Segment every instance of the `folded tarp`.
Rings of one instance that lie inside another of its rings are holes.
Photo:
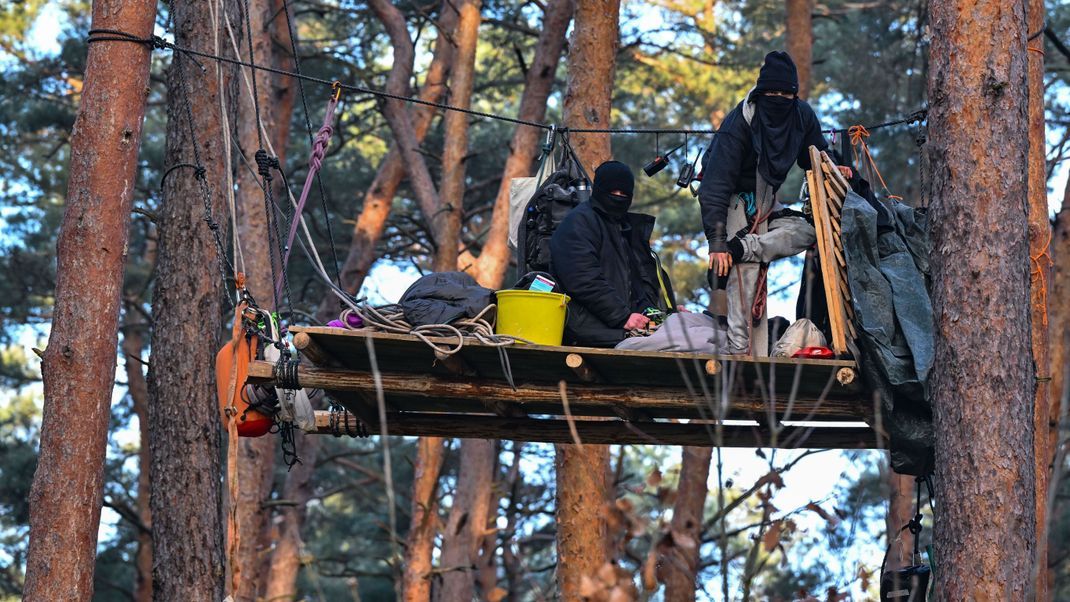
[[[927,383],[934,356],[933,312],[927,286],[928,242],[925,214],[893,199],[885,201],[868,200],[849,191],[843,207],[841,224],[848,279],[857,321],[862,373],[868,388],[880,395],[883,428],[888,432],[892,468],[901,474],[926,475],[933,471],[934,439],[931,404],[927,396]]]
[[[403,312],[406,321],[413,326],[436,324],[449,324],[459,319],[476,316],[494,301],[494,291],[479,285],[471,275],[461,272],[439,272],[426,275],[417,280],[406,290],[398,304]]]

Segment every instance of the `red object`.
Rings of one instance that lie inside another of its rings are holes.
[[[827,359],[834,359],[835,355],[833,351],[830,348],[821,346],[814,346],[812,347],[805,347],[796,352],[791,356],[794,358]]]
[[[259,437],[265,435],[269,432],[273,422],[271,418],[269,418],[258,412],[252,411],[248,411],[244,417],[239,417],[237,424],[237,432],[240,437]]]

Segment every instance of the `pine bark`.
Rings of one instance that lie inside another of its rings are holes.
[[[280,225],[270,225],[260,180],[255,172],[255,152],[262,147],[285,167],[296,85],[290,78],[261,71],[254,73],[244,68],[236,92],[238,107],[237,140],[242,153],[254,170],[248,169],[239,158],[235,165],[237,227],[245,263],[247,288],[262,308],[288,310],[285,286],[278,301],[283,307],[275,307],[273,276],[281,277],[279,246]],[[239,438],[238,469],[239,494],[237,523],[241,534],[238,561],[242,574],[242,581],[235,599],[242,601],[256,599],[262,580],[264,551],[269,547],[267,523],[271,513],[262,508],[262,502],[271,497],[277,442],[273,436],[258,438]],[[243,59],[248,60],[248,36],[251,36],[253,60],[257,63],[284,69],[293,69],[288,29],[281,0],[251,0],[249,7],[249,32],[243,31],[238,47]],[[285,209],[290,205],[278,174],[274,173],[271,182],[276,206]],[[263,129],[258,134],[257,103]],[[252,90],[255,76],[256,100]],[[232,10],[231,18],[242,13]]]
[[[1054,448],[1049,447],[1047,435],[1051,401],[1049,342],[1049,325],[1047,293],[1051,276],[1049,246],[1052,235],[1047,196],[1046,151],[1044,101],[1044,69],[1043,36],[1026,43],[1032,50],[1027,50],[1028,138],[1029,142],[1027,182],[1031,314],[1032,356],[1037,378],[1034,397],[1034,435],[1037,545],[1034,569],[1035,600],[1048,600],[1047,573],[1041,568],[1047,566],[1048,551],[1047,498]],[[1044,29],[1045,13],[1044,0],[1028,0],[1028,32],[1039,32]]]
[[[414,476],[410,527],[406,540],[405,562],[402,578],[402,599],[406,602],[427,602],[431,600],[432,560],[438,515],[438,498],[436,494],[439,475],[444,457],[444,439],[437,437],[420,437],[417,442],[417,453],[414,464]]]
[[[609,447],[602,445],[556,445],[556,499],[558,563],[556,577],[560,598],[567,602],[581,599],[580,589],[583,576],[594,576],[597,570],[609,561],[607,545],[608,529],[605,507],[608,493]],[[610,128],[611,105],[616,53],[619,43],[619,0],[578,0],[568,58],[568,80],[564,104],[564,122],[570,128]],[[573,147],[590,175],[601,163],[611,158],[610,135],[575,133],[570,137]]]
[[[1036,542],[1035,453],[1033,448],[1034,376],[1030,350],[1030,322],[1027,184],[1023,172],[1029,151],[1025,5],[954,0],[931,5],[929,110],[933,296],[936,350],[931,386],[934,405],[937,457],[936,480],[940,485],[940,507],[935,526],[935,545],[940,554],[937,584],[940,599],[1024,599],[1029,589]]]
[[[510,263],[510,251],[508,245],[510,181],[514,178],[530,175],[539,149],[541,130],[521,124],[514,132],[496,199],[486,240],[477,262],[477,279],[481,285],[491,288],[500,288]],[[547,3],[541,30],[533,59],[525,76],[525,87],[520,101],[518,117],[526,121],[542,122],[546,114],[547,101],[552,90],[557,69],[564,46],[566,33],[575,8],[575,0],[551,0]]]
[[[30,494],[30,534],[23,595],[25,600],[86,600],[92,598],[97,536],[104,480],[104,464],[114,377],[121,290],[143,121],[151,51],[146,46],[123,42],[102,42],[89,45],[82,98],[72,136],[67,201],[57,243],[57,274],[52,326],[42,368],[44,393],[39,459]],[[155,2],[129,0],[125,2],[95,3],[92,12],[92,28],[123,30],[141,38],[151,36],[155,14]]]
[[[1052,375],[1051,400],[1048,427],[1048,449],[1055,450],[1059,435],[1059,426],[1061,403],[1065,392],[1070,383],[1065,382],[1066,366],[1070,359],[1070,298],[1070,179],[1068,179],[1064,192],[1061,209],[1057,215],[1053,227],[1053,237],[1051,246],[1053,263],[1051,286],[1049,298],[1049,320],[1050,332],[1056,335],[1052,337],[1050,363]]]
[[[223,541],[220,419],[216,395],[213,356],[220,343],[214,326],[223,312],[219,251],[204,218],[205,208],[195,172],[188,169],[174,173],[166,180],[158,227],[159,246],[153,304],[154,325],[149,383],[151,397],[150,410],[154,583],[154,597],[163,600],[222,599],[224,550]],[[213,67],[204,74],[194,62],[176,56],[168,73],[168,121],[166,164],[193,162],[194,141],[211,195],[209,207],[217,220],[223,223],[226,182],[222,128],[219,80]],[[173,5],[177,44],[210,53],[216,44],[209,12],[185,3]],[[191,128],[185,104],[188,98],[193,121]],[[230,86],[230,77],[223,77],[223,86]]]
[[[812,30],[812,22],[813,0],[786,0],[786,46],[797,67],[799,84],[798,96],[803,99],[809,98],[811,85],[813,35]]]
[[[497,442],[492,440],[474,439],[464,439],[461,445],[460,466],[454,500],[443,536],[441,556],[442,586],[435,596],[436,600],[446,602],[475,599],[475,569],[490,511],[491,492],[497,456]]]
[[[139,426],[138,473],[136,505],[137,516],[141,524],[150,528],[152,523],[150,499],[151,481],[151,462],[149,416],[149,394],[148,385],[142,366],[142,356],[145,346],[145,331],[149,325],[136,320],[128,302],[124,319],[122,349],[128,391]],[[134,602],[149,602],[153,601],[152,578],[152,532],[139,529],[136,537]]]
[[[341,287],[355,295],[360,289],[376,258],[376,247],[383,234],[395,195],[405,176],[405,170],[400,151],[394,143],[380,164],[371,185],[364,196],[360,213],[355,224],[351,243],[341,271]],[[441,100],[447,88],[446,84],[455,54],[452,36],[458,22],[458,14],[451,1],[447,0],[441,8],[436,27],[439,33],[434,46],[433,56],[418,97],[424,101],[437,102]],[[416,144],[422,143],[437,110],[423,105],[411,107]],[[332,318],[339,310],[338,302],[330,295],[321,304],[317,317],[324,322]],[[392,68],[404,68],[396,62]]]
[[[699,569],[701,541],[705,503],[708,490],[708,480],[713,448],[703,447],[683,447],[680,476],[671,524],[672,533],[686,534],[690,541],[675,542],[659,560],[661,580],[666,586],[665,599],[682,602],[693,601],[696,597],[696,581]]]
[[[468,151],[468,115],[457,111],[446,111],[444,117],[444,131],[445,139],[442,163],[442,178],[440,188],[440,209],[432,221],[437,222],[433,229],[436,233],[436,252],[433,265],[435,271],[456,271],[464,209],[466,158]],[[475,63],[482,4],[482,0],[462,0],[456,3],[460,15],[455,39],[457,44],[456,59],[450,81],[450,105],[467,110],[470,106],[474,77]]]

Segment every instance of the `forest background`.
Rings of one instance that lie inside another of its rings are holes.
[[[0,426],[0,597],[19,598],[24,579],[30,483],[36,466],[42,396],[36,347],[43,348],[51,325],[56,241],[66,191],[70,136],[81,93],[90,3],[64,0],[27,0],[0,6],[0,307],[2,356]],[[739,501],[722,515],[710,501],[692,546],[699,550],[699,599],[737,599],[746,591],[763,598],[790,599],[804,591],[820,596],[872,596],[883,549],[889,490],[884,457],[877,452],[786,452],[725,450],[709,476],[709,499]],[[309,461],[289,472],[274,449],[251,450],[265,467],[257,544],[248,554],[259,596],[278,591],[309,599],[389,599],[399,587],[401,558],[391,541],[383,450],[377,439],[320,438],[311,453],[300,435],[297,452]],[[149,459],[145,428],[149,399],[144,372],[152,356],[157,221],[163,211],[169,101],[193,83],[173,76],[171,55],[154,54],[124,288],[124,314],[113,403],[95,584],[96,600],[146,600],[151,563],[149,480],[140,467]],[[752,85],[765,52],[786,47],[788,1],[703,1],[623,2],[613,90],[613,127],[705,128],[716,125]],[[424,213],[419,192],[405,180],[388,199],[375,198],[376,175],[395,140],[382,103],[368,95],[346,94],[322,171],[323,205],[315,192],[308,220],[323,258],[372,301],[390,301],[437,260],[436,222]],[[879,123],[908,115],[926,105],[928,4],[925,0],[814,3],[809,97],[826,128]],[[556,585],[554,450],[547,444],[494,443],[492,476],[484,484],[493,504],[483,545],[492,566],[470,576],[485,599],[550,599]],[[379,89],[388,87],[394,53],[382,19],[363,2],[263,2],[265,42],[258,58],[289,71],[295,64],[281,14],[289,13],[303,73]],[[660,150],[686,143],[670,168],[655,178],[639,175],[636,207],[658,216],[655,247],[665,258],[680,300],[696,308],[705,305],[703,236],[695,199],[673,185],[676,173],[708,142],[708,136],[614,135],[611,154],[637,170]],[[612,448],[614,525],[621,532],[619,562],[643,585],[650,561],[687,537],[672,525],[683,458],[678,448],[629,446]],[[547,15],[565,2],[495,0],[482,3],[471,90],[473,109],[508,115],[518,114]],[[472,118],[466,136],[460,259],[494,255],[492,216],[515,125]],[[313,84],[300,91],[293,80],[263,77],[266,122],[292,185],[304,181],[309,150],[306,123],[319,124],[330,90]],[[1070,59],[1045,38],[1046,172],[1051,214],[1070,211]],[[920,123],[875,130],[869,142],[890,190],[913,204],[924,204],[919,147],[926,134]],[[458,493],[462,446],[447,442],[433,511],[442,527],[433,535],[438,584],[450,581],[448,522],[456,507],[469,501]],[[437,38],[450,30],[438,2],[398,3],[415,46],[415,80],[424,93]],[[391,444],[399,539],[409,534],[417,440],[400,438]],[[1070,537],[1070,506],[1064,503],[1057,497],[1050,564],[1057,593],[1070,596]],[[289,274],[297,320],[315,321],[326,292],[302,257],[295,257]],[[420,152],[434,182],[444,181],[451,137],[440,112],[431,121]],[[801,262],[787,260],[771,274],[772,313],[793,317]],[[551,84],[544,122],[562,122],[567,48],[550,64]],[[1070,40],[1070,5],[1049,2],[1046,25],[1057,39]],[[229,115],[239,146],[256,118],[237,100]],[[171,37],[175,16],[161,3],[156,32]],[[542,136],[528,140],[528,171]],[[205,345],[190,354],[215,352],[208,325]],[[189,316],[189,320],[216,325],[220,316]],[[217,266],[202,265],[201,278],[216,278]],[[369,241],[365,235],[377,222],[382,234]],[[234,158],[239,187],[245,166]],[[355,247],[363,250],[362,260],[349,262]],[[798,173],[783,189],[798,190]],[[189,236],[212,236],[204,225]]]

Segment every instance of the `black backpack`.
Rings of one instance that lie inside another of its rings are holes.
[[[537,189],[525,207],[523,220],[518,229],[517,242],[517,257],[518,273],[522,274],[533,271],[550,272],[550,240],[555,229],[572,209],[590,198],[591,184],[586,172],[565,138],[562,145],[561,158],[557,168]],[[544,152],[543,162],[548,154]]]

